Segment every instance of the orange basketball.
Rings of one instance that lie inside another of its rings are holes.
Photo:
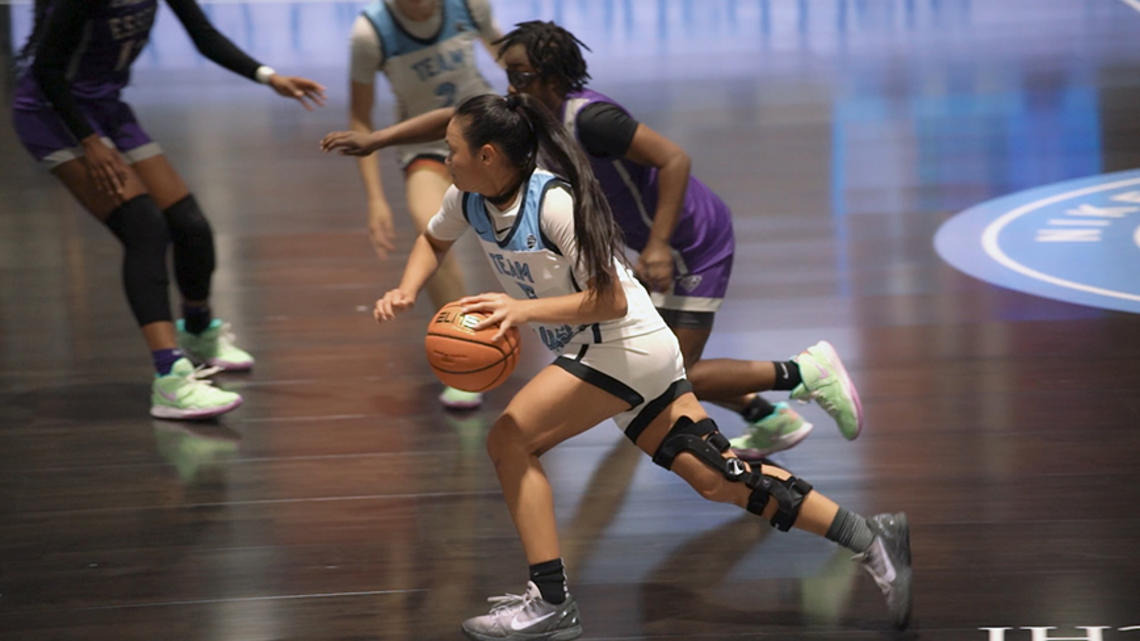
[[[453,302],[446,304],[435,313],[428,325],[425,345],[428,361],[436,376],[446,385],[470,392],[484,392],[501,384],[510,376],[518,362],[520,339],[519,331],[514,327],[510,328],[499,341],[492,341],[492,337],[498,332],[498,328],[493,326],[477,331],[471,328],[488,315],[481,313],[462,314],[460,305]]]

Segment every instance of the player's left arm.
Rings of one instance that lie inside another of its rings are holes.
[[[667,290],[673,275],[673,262],[671,246],[671,238],[678,222],[690,176],[691,164],[690,157],[680,146],[643,123],[639,123],[624,157],[639,164],[655,167],[658,171],[658,200],[647,244],[638,261],[638,273],[657,291]]]
[[[218,65],[242,76],[268,85],[279,95],[297,100],[308,110],[312,110],[313,106],[323,106],[325,99],[325,87],[314,81],[300,77],[279,75],[271,68],[256,61],[235,45],[212,25],[195,0],[167,0],[168,4],[175,13],[200,53]]]
[[[646,246],[642,250],[635,267],[638,275],[652,290],[663,291],[669,289],[673,274],[673,261],[671,238],[678,221],[689,179],[690,159],[681,147],[644,124],[639,122],[617,105],[606,103],[595,103],[582,110],[577,119],[578,136],[587,152],[593,156],[605,158],[623,158],[638,164],[658,168],[658,201]]]

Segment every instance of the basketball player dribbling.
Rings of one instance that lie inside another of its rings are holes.
[[[769,465],[750,465],[735,456],[690,389],[678,341],[621,255],[622,236],[584,153],[539,101],[527,95],[482,95],[460,103],[447,127],[448,165],[453,181],[438,212],[416,240],[399,285],[377,301],[373,316],[384,325],[409,308],[450,247],[469,228],[473,228],[506,293],[487,293],[460,299],[465,311],[490,314],[476,328],[497,326],[500,333],[529,322],[557,357],[517,392],[488,433],[486,445],[530,567],[524,594],[495,597],[490,612],[463,622],[464,634],[478,641],[567,641],[582,634],[579,610],[568,588],[558,540],[552,490],[538,457],[563,441],[611,418],[654,462],[678,474],[706,499],[731,503],[769,520],[781,531],[794,527],[825,537],[855,551],[885,595],[893,624],[904,628],[909,621],[911,576],[908,525],[904,514],[884,514],[866,518],[843,509],[785,470]],[[329,134],[321,143],[326,152],[354,147],[353,136]],[[552,171],[536,167],[539,156]]]

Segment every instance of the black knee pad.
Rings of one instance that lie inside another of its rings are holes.
[[[183,296],[189,300],[198,301],[205,300],[209,297],[210,280],[215,267],[215,253],[212,228],[199,207],[193,195],[189,195],[164,210],[163,214],[167,224],[174,249],[174,265],[176,279]]]
[[[122,243],[124,247],[122,277],[129,304],[139,325],[171,320],[168,290],[169,281],[165,259],[169,238],[167,225],[158,207],[149,195],[144,194],[130,200],[119,206],[107,217],[105,224]]]

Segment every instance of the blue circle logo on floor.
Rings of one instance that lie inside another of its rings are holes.
[[[1096,307],[1140,313],[1140,169],[1053,184],[992,200],[964,211],[944,223],[935,235],[934,246],[942,258],[961,271],[994,284],[1044,297]]]

